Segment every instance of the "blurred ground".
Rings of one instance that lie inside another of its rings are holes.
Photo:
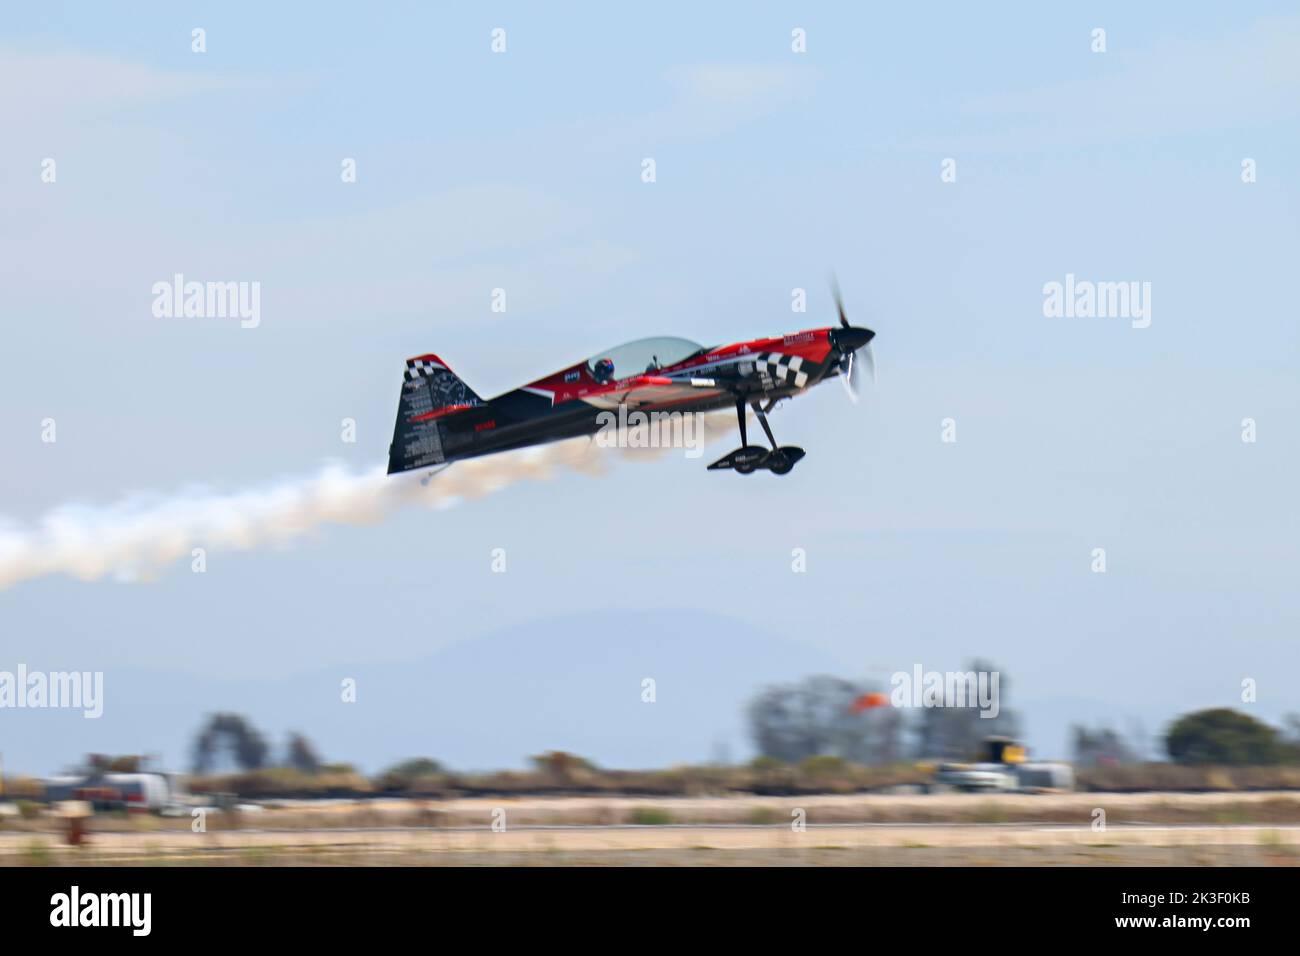
[[[919,826],[845,825],[814,826],[797,833],[786,826],[734,827],[653,826],[618,828],[455,829],[330,830],[131,833],[97,834],[90,845],[79,848],[62,847],[47,835],[0,834],[0,861],[7,865],[138,865],[168,863],[206,865],[802,865],[1300,865],[1300,828],[1243,826],[1167,827],[1112,827],[1101,833],[1086,827],[1037,827],[972,824]]]
[[[60,821],[46,816],[7,822],[0,832],[0,865],[120,865],[168,863],[202,865],[1101,865],[1300,865],[1300,793],[1226,794],[873,795],[790,798],[725,797],[680,799],[570,798],[288,802],[231,814],[212,811],[202,814],[203,832],[194,832],[191,817],[99,816],[90,821],[87,844],[77,848],[64,846]]]

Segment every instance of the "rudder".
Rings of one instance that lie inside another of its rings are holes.
[[[445,461],[439,418],[485,404],[483,400],[436,355],[428,354],[407,359],[393,439],[389,451],[388,474],[441,464]]]

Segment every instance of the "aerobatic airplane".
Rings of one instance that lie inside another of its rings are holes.
[[[765,414],[780,400],[794,396],[832,377],[841,375],[852,396],[857,394],[855,356],[860,349],[874,376],[874,363],[869,344],[876,333],[849,324],[836,294],[840,325],[708,348],[682,338],[645,338],[610,349],[523,387],[488,400],[482,399],[435,354],[408,358],[388,464],[388,474],[446,465],[457,460],[595,433],[601,429],[601,415],[622,407],[648,412],[703,412],[735,405],[742,445],[707,467],[712,470],[731,469],[745,475],[762,468],[779,475],[787,474],[806,453],[797,446],[777,446]],[[748,444],[745,406],[753,409],[771,447]]]

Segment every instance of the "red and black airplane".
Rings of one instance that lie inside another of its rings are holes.
[[[707,467],[748,474],[761,468],[783,476],[806,454],[800,447],[777,445],[765,415],[779,400],[797,395],[825,380],[842,375],[851,394],[856,394],[855,354],[861,349],[874,375],[870,346],[874,331],[850,325],[836,296],[840,325],[709,348],[683,338],[648,338],[620,345],[532,383],[489,400],[482,399],[435,354],[408,358],[388,465],[388,474],[444,465],[453,461],[594,433],[618,406],[645,412],[703,412],[735,405],[742,446]],[[745,405],[753,409],[772,448],[747,444]]]

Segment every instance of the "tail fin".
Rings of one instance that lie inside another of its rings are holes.
[[[468,386],[436,355],[427,354],[407,359],[392,443],[389,447],[388,474],[440,464],[444,461],[439,418],[485,404],[482,399]]]

